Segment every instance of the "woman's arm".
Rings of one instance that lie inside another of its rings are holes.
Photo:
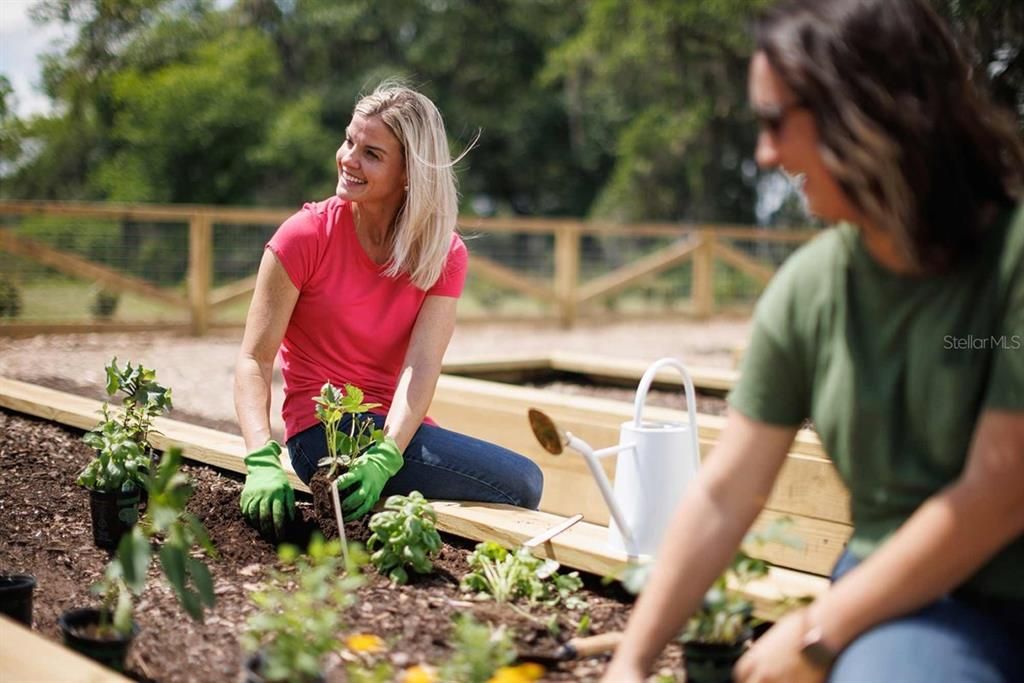
[[[431,403],[441,369],[443,357],[454,331],[457,298],[445,296],[427,296],[417,317],[386,422],[386,428],[390,437],[395,440],[400,450],[404,452],[423,420]]]
[[[269,413],[271,398],[271,385],[273,364],[299,294],[283,267],[270,249],[266,249],[261,260],[255,289],[246,320],[245,330],[235,369],[234,398],[236,413],[247,451],[252,451],[266,444],[271,438]]]
[[[732,558],[744,535],[767,500],[774,480],[785,459],[797,429],[774,426],[752,420],[731,409],[721,439],[706,459],[696,480],[690,485],[659,548],[652,575],[631,614],[624,639],[604,676],[604,682],[627,683],[645,680],[648,669],[669,640],[679,633],[688,618],[699,606],[707,589]]]
[[[953,484],[929,498],[882,547],[840,580],[800,616],[778,625],[752,648],[737,668],[738,680],[777,681],[819,680],[825,672],[803,678],[794,673],[804,666],[799,657],[800,641],[810,628],[820,628],[823,642],[835,650],[842,649],[861,633],[880,622],[910,612],[939,598],[965,581],[1002,548],[1024,532],[1024,413],[988,410],[979,418],[963,473]]]

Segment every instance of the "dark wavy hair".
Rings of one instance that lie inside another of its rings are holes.
[[[996,108],[974,84],[967,61],[960,52],[949,29],[924,0],[787,0],[766,10],[755,23],[756,47],[816,120],[824,163],[854,206],[873,224],[895,236],[902,250],[919,272],[941,272],[969,258],[976,248],[992,208],[1010,205],[1024,198],[1024,147],[1015,122],[1008,113]]]

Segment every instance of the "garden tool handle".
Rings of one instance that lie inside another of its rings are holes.
[[[634,414],[634,427],[638,429],[642,428],[642,415],[648,391],[655,378],[657,371],[666,366],[671,366],[678,370],[683,379],[686,402],[694,449],[694,454],[699,458],[700,451],[697,432],[695,391],[690,375],[681,361],[671,357],[664,357],[651,364],[645,372],[640,381],[635,399]]]
[[[607,652],[615,649],[623,639],[624,634],[620,630],[591,636],[573,638],[558,648],[555,656],[564,661],[587,657]]]

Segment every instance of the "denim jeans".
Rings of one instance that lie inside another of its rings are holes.
[[[958,596],[953,593],[911,614],[882,623],[863,633],[842,652],[830,674],[829,683],[1007,683],[1024,682],[1024,600],[1005,601],[988,604]],[[845,551],[833,571],[834,581],[857,565],[858,560]]]
[[[381,501],[392,495],[419,491],[429,499],[458,500],[501,503],[533,509],[538,508],[543,486],[543,475],[539,467],[530,459],[497,445],[432,425],[422,424],[404,452],[404,465],[387,483],[381,494]],[[290,438],[287,442],[293,468],[300,479],[307,483],[316,470],[316,463],[327,454],[325,434],[322,424],[317,424]],[[378,427],[383,427],[384,416],[372,415]],[[348,431],[349,421],[347,415],[340,428]]]

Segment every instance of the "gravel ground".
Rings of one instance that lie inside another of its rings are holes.
[[[185,415],[202,416],[207,424],[227,430],[234,422],[232,379],[241,331],[215,333],[203,338],[150,333],[58,335],[37,336],[25,339],[0,339],[0,375],[79,393],[96,394],[105,383],[104,366],[114,356],[156,368],[159,381],[172,389],[179,420]],[[466,322],[458,326],[445,359],[453,361],[483,356],[573,351],[605,355],[614,358],[650,361],[670,354],[693,366],[732,367],[734,349],[746,341],[750,320],[744,317],[721,317],[701,322],[689,320],[631,321],[613,324],[582,324],[569,331],[542,322],[500,323]],[[281,380],[277,372],[272,400],[272,426],[279,439],[284,430],[280,420]]]

